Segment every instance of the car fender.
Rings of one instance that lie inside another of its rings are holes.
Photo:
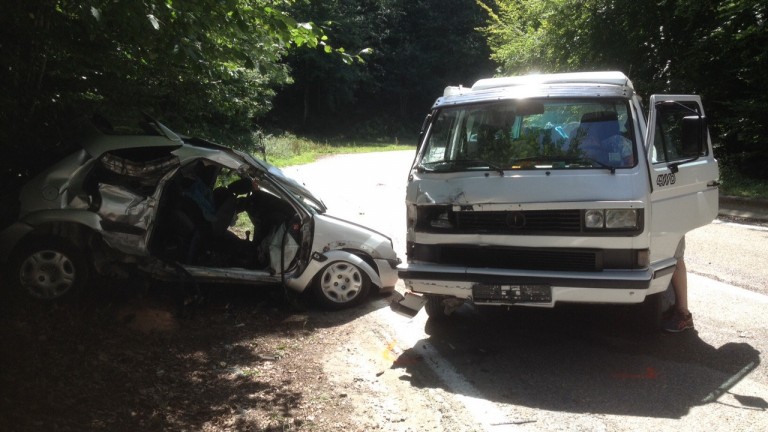
[[[100,224],[101,218],[96,214],[86,210],[70,210],[53,209],[32,212],[26,215],[17,222],[5,229],[0,235],[0,262],[7,262],[14,248],[28,235],[34,232],[38,227],[49,224],[74,224],[87,227],[92,230],[100,232],[103,231]]]
[[[18,243],[28,234],[34,230],[34,228],[25,223],[16,222],[5,229],[0,233],[0,263],[7,263],[11,253]]]
[[[75,209],[71,210],[53,209],[51,210],[43,210],[30,213],[24,216],[20,222],[24,223],[33,227],[49,223],[75,223],[84,225],[96,231],[101,231],[101,217],[97,214],[90,211]]]
[[[285,282],[288,287],[296,291],[301,292],[305,290],[311,283],[315,277],[324,267],[330,263],[338,261],[343,261],[353,264],[365,272],[371,281],[372,284],[381,287],[382,283],[380,277],[371,266],[358,256],[350,252],[343,250],[333,250],[321,253],[317,252],[313,254],[305,270],[297,278],[288,278]]]

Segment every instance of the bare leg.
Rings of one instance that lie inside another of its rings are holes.
[[[685,314],[689,313],[688,307],[687,288],[687,269],[683,258],[679,258],[677,262],[677,266],[672,276],[672,284],[675,292],[676,300],[676,309]]]

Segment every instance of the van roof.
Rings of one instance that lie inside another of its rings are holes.
[[[625,86],[634,90],[632,83],[624,73],[616,71],[605,71],[601,72],[584,72],[572,73],[540,74],[482,79],[476,82],[471,88],[473,90],[482,90],[503,87],[510,87],[523,85],[542,84],[565,84],[569,83],[588,84],[603,84]]]
[[[449,105],[459,105],[483,102],[538,97],[568,97],[625,98],[631,97],[635,92],[632,83],[622,72],[612,71],[592,72],[544,74],[482,79],[476,82],[472,87],[452,86],[446,87],[443,96],[438,98],[433,105],[433,109]]]

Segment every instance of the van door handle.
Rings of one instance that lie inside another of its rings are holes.
[[[717,187],[721,184],[720,182],[715,180],[716,181],[711,181],[707,183],[707,186],[710,187]]]

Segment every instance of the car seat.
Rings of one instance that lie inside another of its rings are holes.
[[[620,128],[617,115],[615,112],[606,111],[585,113],[582,117],[578,128],[575,133],[573,139],[578,140],[579,148],[586,157],[596,160],[604,164],[608,164],[609,160],[609,150],[603,146],[602,142],[611,137],[620,133]]]

